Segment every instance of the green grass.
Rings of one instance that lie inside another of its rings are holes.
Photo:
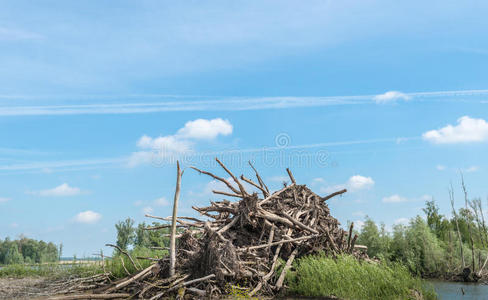
[[[419,278],[413,277],[406,267],[396,264],[360,262],[351,256],[341,256],[335,259],[321,255],[302,257],[294,264],[295,270],[287,275],[287,281],[291,294],[314,297],[336,296],[342,299],[415,299],[415,291],[422,294],[424,299],[438,299],[433,288]]]
[[[134,266],[128,257],[124,255],[118,255],[113,257],[113,259],[106,261],[106,271],[111,272],[114,277],[118,278],[122,278],[127,276],[127,272],[125,271],[124,266],[130,274],[137,272],[136,268]],[[144,268],[148,267],[155,262],[150,260],[144,259],[138,259],[135,257],[144,257],[161,258],[167,255],[167,251],[156,250],[152,250],[147,248],[136,248],[131,251],[131,255],[134,260],[135,264],[140,268]],[[121,258],[124,262],[122,265]]]
[[[21,264],[6,265],[0,268],[0,277],[14,277],[18,278],[25,277],[42,277],[61,278],[73,276],[78,277],[85,277],[90,276],[104,272],[100,261],[91,264],[77,263],[71,265],[54,263],[46,264],[25,265]],[[105,271],[111,273],[116,278],[126,277],[127,273],[124,269],[121,259],[123,259],[125,267],[130,274],[138,272],[129,259],[124,255],[117,255],[110,259],[105,259]],[[145,248],[137,248],[131,251],[131,255],[139,268],[146,268],[155,262],[144,259],[136,259],[136,257],[162,257],[166,255],[167,251],[152,250]]]
[[[17,278],[28,277],[41,277],[60,278],[72,276],[81,277],[94,275],[103,271],[99,265],[91,264],[77,264],[69,266],[55,263],[50,264],[26,265],[20,264],[6,265],[0,269],[0,277],[13,277]]]

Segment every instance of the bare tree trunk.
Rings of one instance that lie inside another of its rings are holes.
[[[174,276],[175,272],[176,258],[176,234],[177,212],[177,208],[180,195],[181,183],[181,179],[182,173],[180,168],[179,161],[177,161],[177,175],[176,188],[174,198],[174,202],[172,216],[171,232],[170,243],[170,260],[169,277]]]
[[[466,217],[466,223],[467,223],[470,240],[472,256],[472,271],[475,272],[475,261],[474,244],[472,236],[472,233],[469,219],[468,218],[468,214]],[[468,206],[468,199],[467,190],[465,185],[464,180],[462,173],[461,174],[462,188],[464,193],[465,199],[465,208],[469,213]]]
[[[463,248],[462,238],[460,232],[458,221],[458,217],[454,207],[454,193],[452,185],[452,182],[449,191],[450,200],[453,214],[455,220],[458,237],[460,246],[460,252],[462,264],[462,268],[466,267],[465,266],[465,261],[464,257]]]

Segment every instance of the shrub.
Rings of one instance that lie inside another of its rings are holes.
[[[421,293],[425,299],[436,299],[435,291],[419,278],[413,277],[406,267],[393,263],[378,263],[360,262],[352,256],[340,256],[335,259],[321,255],[302,257],[296,262],[294,271],[287,274],[287,280],[291,293],[312,297],[319,297],[334,296],[345,299],[415,299],[415,293]]]

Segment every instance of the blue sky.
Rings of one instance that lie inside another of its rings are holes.
[[[211,160],[217,155],[238,174],[253,175],[246,162],[251,158],[269,185],[278,188],[286,175],[285,168],[290,166],[297,180],[324,194],[346,186],[348,194],[330,202],[332,213],[343,223],[364,220],[365,214],[389,226],[421,213],[424,200],[434,196],[444,213],[449,214],[448,187],[452,180],[459,206],[462,202],[459,186],[459,171],[463,171],[471,196],[486,198],[488,123],[488,40],[484,39],[488,26],[485,14],[488,4],[478,1],[410,1],[406,3],[386,1],[197,1],[184,2],[150,1],[99,1],[0,1],[0,238],[22,235],[64,244],[65,255],[90,255],[115,239],[114,223],[129,216],[143,222],[145,212],[167,217],[170,213],[175,180],[175,167],[167,157],[179,157],[185,166],[193,165],[224,175]],[[190,208],[218,198],[209,193],[219,185],[189,169],[183,176],[181,214],[193,214]]]

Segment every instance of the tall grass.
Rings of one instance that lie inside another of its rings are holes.
[[[340,256],[335,259],[321,255],[302,257],[296,262],[294,271],[287,274],[287,280],[291,293],[311,297],[318,297],[335,296],[344,299],[416,299],[416,294],[422,294],[423,299],[437,299],[435,291],[419,278],[413,277],[406,267],[396,264],[360,262],[351,256]]]
[[[72,276],[83,277],[94,275],[102,272],[101,266],[94,264],[77,264],[69,265],[63,264],[51,263],[49,264],[44,264],[30,265],[18,264],[6,265],[0,269],[0,277],[12,277],[16,278],[29,277],[47,277],[56,279],[59,278],[63,278]]]
[[[23,264],[16,264],[6,265],[0,268],[0,277],[45,277],[60,278],[73,276],[78,277],[83,277],[90,276],[104,272],[110,272],[114,278],[120,278],[136,273],[139,269],[146,268],[155,262],[145,259],[137,259],[137,257],[156,257],[160,258],[167,255],[167,251],[153,250],[146,248],[141,248],[137,247],[130,252],[138,268],[137,270],[128,257],[122,254],[117,254],[111,259],[104,260],[105,267],[102,266],[102,261],[88,264],[83,263],[65,264],[56,263],[27,265]]]
[[[138,271],[132,263],[128,257],[122,254],[118,254],[111,259],[106,261],[106,271],[111,272],[114,277],[119,278],[124,277],[128,275],[126,269],[130,274],[134,274]],[[148,267],[155,262],[150,260],[144,259],[137,259],[137,257],[144,257],[161,258],[167,255],[169,251],[163,250],[154,250],[142,247],[137,247],[131,251],[131,255],[134,261],[138,268],[144,268]]]

